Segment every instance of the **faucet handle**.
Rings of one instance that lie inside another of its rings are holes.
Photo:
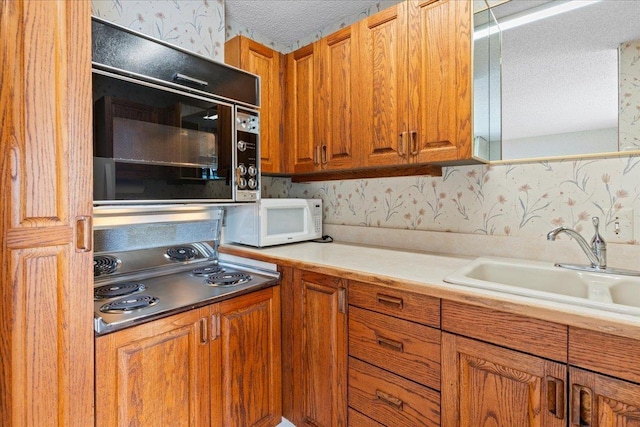
[[[600,246],[604,246],[605,242],[603,238],[599,233],[599,217],[592,217],[592,223],[594,227],[595,231],[593,238],[591,239],[591,243],[592,247]]]

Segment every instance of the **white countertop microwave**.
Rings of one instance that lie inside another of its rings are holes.
[[[226,214],[226,226],[224,232],[224,240],[256,247],[262,247],[303,241],[321,238],[322,234],[322,199],[274,199],[264,198],[255,203],[228,207]]]

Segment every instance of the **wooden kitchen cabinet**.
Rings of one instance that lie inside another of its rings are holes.
[[[347,425],[347,344],[346,281],[340,278],[292,268],[286,268],[282,270],[283,304],[283,394],[284,416],[297,426],[336,427]]]
[[[285,122],[283,120],[283,79],[285,63],[283,54],[243,36],[237,36],[225,42],[225,62],[231,65],[260,76],[260,93],[261,97],[260,116],[260,148],[261,172],[267,174],[280,174],[286,172],[283,159],[285,154],[283,143],[283,131]]]
[[[364,166],[382,166],[406,164],[462,162],[471,158],[471,102],[471,50],[472,14],[470,1],[442,0],[404,1],[357,23],[359,53],[359,101],[358,109],[359,138],[362,142]]]
[[[0,80],[0,215],[1,219],[0,259],[0,425],[4,427],[47,426],[84,427],[93,425],[93,399],[94,379],[92,305],[92,241],[91,58],[90,1],[1,0],[0,5],[0,60],[3,70]]]
[[[133,426],[177,426],[182,425],[195,426],[223,425],[212,421],[212,406],[220,405],[221,390],[220,373],[220,340],[217,332],[209,320],[216,317],[219,306],[215,305],[182,313],[96,338],[96,427]]]
[[[346,27],[312,44],[287,55],[286,87],[287,99],[287,116],[288,142],[292,147],[289,160],[291,172],[300,173],[352,169],[360,165],[357,156],[354,109],[356,101],[355,82],[357,70],[357,58],[353,27]]]
[[[237,426],[274,427],[281,421],[279,287],[276,286],[109,334],[96,338],[96,427],[131,426]]]
[[[222,427],[273,427],[280,423],[282,418],[280,312],[280,287],[274,287],[225,301],[220,304],[220,320],[221,354],[219,364],[222,368],[221,378],[222,382]],[[218,363],[212,358],[212,363]]]
[[[447,333],[442,333],[442,427],[475,427],[489,424],[497,426],[520,426],[559,427],[566,426],[567,421],[565,415],[567,366],[563,364],[490,344]]]

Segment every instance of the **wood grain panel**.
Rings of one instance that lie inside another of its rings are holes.
[[[349,310],[349,354],[352,356],[437,390],[440,390],[440,331],[426,326],[351,306]]]
[[[360,282],[351,281],[349,287],[349,304],[377,312],[397,317],[403,319],[438,328],[440,327],[440,299],[412,292]]]
[[[282,412],[284,417],[292,421],[296,418],[295,411],[296,406],[295,401],[297,397],[294,392],[294,388],[299,381],[294,374],[294,366],[296,366],[296,361],[301,360],[300,345],[296,345],[297,336],[296,319],[294,315],[296,313],[294,297],[294,275],[292,267],[280,266],[278,267],[281,277],[280,285],[281,289],[281,340],[282,354],[281,361],[282,365],[281,369],[282,375]]]
[[[568,327],[563,325],[536,319],[520,315],[507,313],[447,300],[442,300],[442,330],[451,332],[485,341],[546,358],[559,361],[566,362],[567,358]]]
[[[438,392],[412,382],[354,358],[349,358],[349,406],[360,412],[365,413],[370,417],[384,425],[397,427],[408,426],[440,426],[440,396]]]
[[[348,408],[348,427],[384,427],[384,425],[379,423],[376,421],[370,418],[351,408]]]
[[[278,424],[281,418],[280,323],[280,300],[279,287],[274,287],[222,302],[220,306],[221,319],[220,321],[222,381],[222,410],[223,426],[230,427],[262,426],[266,427]]]
[[[92,210],[91,156],[90,1],[5,1],[0,2],[0,60],[3,65],[3,75],[0,81],[0,213],[2,231],[0,239],[0,308],[0,424],[4,426],[84,426],[93,424],[93,343],[91,295],[92,284],[90,240],[76,235],[75,219],[81,217],[90,218]]]
[[[285,74],[286,97],[287,125],[286,129],[288,144],[292,144],[288,150],[288,157],[289,171],[293,173],[313,172],[319,165],[319,160],[315,151],[318,144],[315,137],[319,134],[315,122],[316,108],[314,79],[317,72],[316,56],[317,42],[287,55],[287,64]]]
[[[359,53],[359,69],[358,88],[359,97],[358,119],[362,156],[365,166],[399,165],[407,162],[407,147],[403,146],[402,133],[407,131],[408,126],[405,63],[407,55],[406,11],[404,3],[400,3],[357,23]]]
[[[570,413],[572,425],[607,427],[626,427],[637,426],[640,419],[640,386],[627,382],[575,368],[571,368],[569,373],[571,384],[570,389],[572,406]]]
[[[564,427],[566,423],[565,409],[567,405],[564,391],[567,369],[565,365],[488,344],[449,334],[442,333],[443,358],[442,383],[442,426],[474,427],[487,425],[528,427]]]
[[[638,362],[640,358],[640,341],[574,327],[569,327],[569,364],[620,378],[640,383],[640,366]]]
[[[439,165],[411,165],[385,166],[370,168],[360,168],[349,170],[333,171],[329,171],[317,173],[301,174],[292,175],[292,182],[306,182],[332,180],[357,179],[374,178],[401,176],[425,175],[430,176],[442,176],[442,169]]]
[[[96,339],[96,427],[135,425],[173,425],[210,426],[209,404],[210,400],[209,388],[211,379],[209,370],[210,342],[201,329],[201,322],[208,320],[209,308],[205,307],[106,335]]]

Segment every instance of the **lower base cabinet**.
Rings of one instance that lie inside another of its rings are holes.
[[[280,287],[272,287],[219,303],[175,315],[96,338],[96,427],[131,426],[188,427],[228,427],[238,426],[273,427],[281,421],[280,344]]]

